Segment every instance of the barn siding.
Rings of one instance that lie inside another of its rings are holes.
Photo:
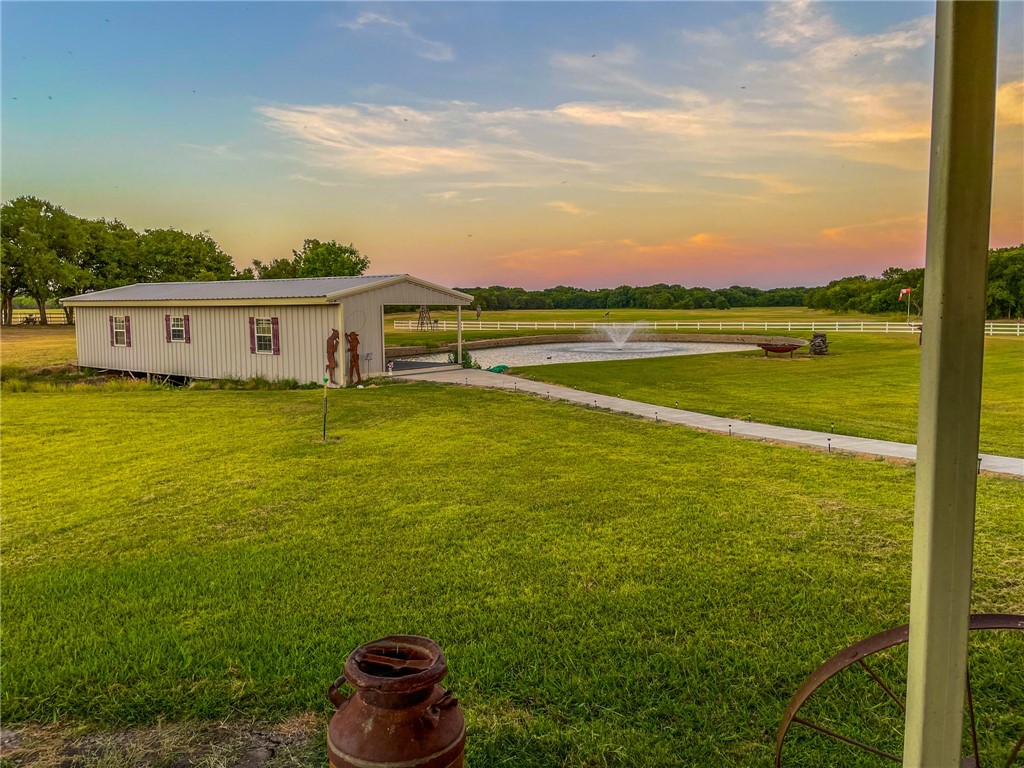
[[[337,320],[337,307],[327,305],[231,307],[169,306],[146,307],[76,307],[78,364],[87,367],[199,378],[249,378],[259,375],[271,380],[293,378],[303,383],[322,381],[325,362],[325,342]],[[280,317],[280,355],[250,353],[248,317]],[[108,316],[131,316],[132,347],[111,347],[109,339]],[[189,315],[191,343],[166,342],[164,318],[167,313],[174,316]]]
[[[332,329],[338,327],[338,303],[305,305],[244,307],[174,304],[147,306],[76,306],[78,362],[83,367],[202,378],[249,378],[259,375],[271,380],[293,378],[303,383],[322,381],[325,365],[325,342]],[[385,362],[382,305],[414,305],[450,306],[469,304],[446,293],[409,282],[402,282],[348,296],[341,300],[344,322],[343,333],[355,331],[359,336],[360,369],[364,377],[382,373]],[[280,317],[281,355],[250,353],[248,317]],[[133,341],[131,348],[110,346],[108,316],[130,315]],[[191,343],[166,342],[164,315],[189,315]],[[342,339],[339,363],[342,375],[348,372],[347,345]],[[372,360],[367,365],[365,353],[372,352]]]

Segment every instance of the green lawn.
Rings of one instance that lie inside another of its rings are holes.
[[[836,433],[914,443],[916,439],[920,348],[914,337],[901,335],[829,334],[830,356],[765,357],[761,351],[590,363],[547,365],[518,369],[515,373],[534,379],[576,387],[582,390],[722,416],[828,432],[834,422]],[[1024,457],[1024,338],[987,338],[986,344],[980,445],[983,452]]]
[[[197,718],[281,718],[311,710],[327,722],[326,687],[341,671],[347,652],[368,639],[391,633],[421,633],[439,640],[449,657],[450,684],[466,708],[470,766],[762,766],[770,764],[775,729],[790,694],[820,661],[856,639],[907,620],[909,591],[913,468],[743,441],[501,392],[408,384],[331,393],[330,443],[321,443],[319,392],[84,391],[8,394],[3,397],[3,674],[2,703],[5,726],[27,721],[91,722],[104,726]],[[1024,612],[1020,542],[1024,537],[1024,482],[980,478],[974,609]],[[999,704],[983,733],[984,748],[1005,754],[1024,726],[1024,645],[1005,638],[997,648],[982,646],[971,670],[984,682],[979,705]],[[886,700],[852,682],[818,713],[826,723],[846,722],[856,735],[875,729],[866,714],[882,716]],[[800,755],[794,765],[859,765],[842,746],[823,757]],[[892,718],[882,743],[899,750]]]

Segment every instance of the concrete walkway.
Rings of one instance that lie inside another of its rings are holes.
[[[423,381],[522,391],[548,398],[635,415],[654,420],[693,427],[708,431],[829,450],[911,460],[916,460],[916,445],[782,427],[714,416],[571,389],[563,386],[478,370],[466,369],[406,374],[402,377]],[[1024,477],[1024,459],[1020,458],[981,454],[981,469],[992,473]]]

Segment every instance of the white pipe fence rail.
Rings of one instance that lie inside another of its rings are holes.
[[[638,330],[664,330],[797,331],[885,333],[918,333],[921,323],[858,321],[765,322],[749,321],[720,322],[714,321],[610,323],[592,322],[462,321],[463,330],[485,331],[490,330],[592,330],[607,327],[629,327]],[[985,322],[985,336],[1024,336],[1024,322]],[[397,330],[417,330],[420,324],[415,320],[393,320],[393,327]],[[433,320],[431,330],[457,330],[457,321]]]

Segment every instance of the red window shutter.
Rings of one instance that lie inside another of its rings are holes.
[[[108,316],[109,327],[110,343],[111,347],[115,346],[114,319],[114,316]]]
[[[280,355],[280,344],[279,321],[279,317],[271,317],[272,331],[272,346],[274,355]]]
[[[186,344],[189,344],[191,340],[190,333],[190,318],[188,314],[183,315],[184,331],[184,340]]]
[[[171,328],[171,317],[169,314],[165,316],[165,339],[168,344],[172,341]]]
[[[255,354],[256,352],[255,317],[249,317],[249,329],[250,351],[251,354]]]
[[[125,330],[125,346],[130,348],[132,346],[131,327],[130,320],[130,316],[126,315],[124,316]]]

